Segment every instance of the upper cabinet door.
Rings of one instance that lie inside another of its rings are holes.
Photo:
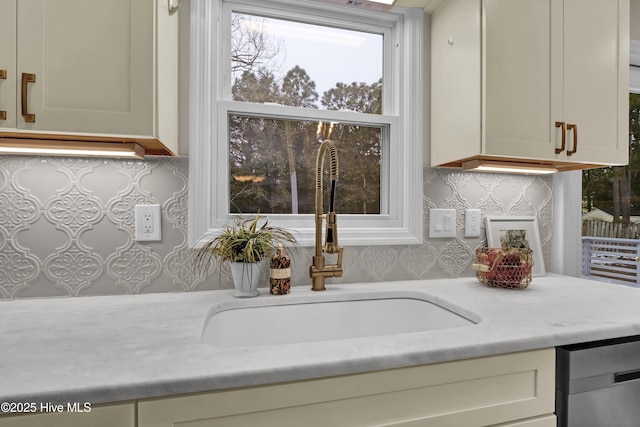
[[[0,0],[0,127],[16,128],[16,26],[16,0]]]
[[[553,18],[562,10],[560,1],[550,0],[486,0],[483,14],[484,28],[483,40],[485,79],[484,97],[486,111],[484,133],[485,154],[529,158],[552,158],[558,136],[550,124],[550,117],[562,117],[562,88],[556,85],[557,70],[561,71],[561,67],[554,63],[554,56],[561,52],[561,45],[553,37],[557,29],[558,22]]]
[[[566,123],[577,126],[577,133],[573,129],[567,133],[568,144],[566,159],[570,161],[592,161],[602,159],[612,163],[626,164],[628,160],[628,101],[629,85],[628,81],[629,59],[629,0],[564,0],[564,68],[563,81],[565,97],[564,119]],[[574,135],[578,142],[575,154],[569,155],[573,149]]]
[[[436,9],[432,17],[432,98],[431,161],[433,166],[461,167],[470,159],[511,160],[554,165],[560,170],[573,170],[599,166],[626,164],[628,160],[628,116],[629,0],[457,0],[447,0]],[[482,35],[478,40],[461,31],[461,27],[473,29],[479,21]],[[481,90],[465,89],[466,81],[481,82]],[[463,67],[447,59],[452,57],[468,58]],[[466,104],[482,106],[477,115],[473,109],[462,110]],[[479,51],[481,60],[476,69],[471,69]],[[469,129],[468,135],[462,134],[460,129]]]
[[[481,47],[482,41],[481,2],[477,0],[448,0],[439,6],[432,15],[431,38],[431,148],[431,164],[435,166],[478,154],[480,149],[483,124],[481,120],[482,112],[482,56]]]
[[[154,0],[59,0],[55,1],[35,0],[19,0],[17,10],[17,77],[18,128],[28,130],[135,135],[154,135],[154,15]],[[29,122],[22,116],[23,110],[35,117],[35,121]],[[0,22],[6,20],[3,12]],[[0,25],[0,31],[4,32],[4,25]]]

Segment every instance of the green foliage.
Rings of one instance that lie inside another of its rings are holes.
[[[587,211],[598,208],[613,214],[615,221],[628,222],[630,215],[637,215],[640,210],[640,94],[629,94],[629,162],[628,166],[600,168],[582,171],[583,209]]]
[[[269,256],[280,244],[295,243],[296,239],[290,232],[283,228],[269,225],[265,217],[261,215],[247,217],[237,217],[232,225],[223,226],[221,234],[208,241],[198,252],[196,258],[196,266],[202,270],[207,266],[212,256],[218,256],[226,261],[235,262],[257,262]]]
[[[318,121],[292,120],[232,114],[229,118],[230,212],[237,213],[263,212],[285,214],[298,213],[311,215],[314,211],[315,177],[315,160],[320,141],[316,133]],[[341,169],[336,207],[336,212],[360,214],[380,214],[380,185],[382,133],[380,128],[349,124],[335,123],[330,138],[337,144]],[[313,82],[304,69],[294,66],[278,84],[273,73],[263,68],[245,72],[234,83],[232,90],[234,100],[259,103],[272,102],[294,107],[317,108],[318,95]],[[323,108],[334,110],[348,110],[372,114],[380,114],[382,109],[382,80],[370,85],[354,82],[350,84],[337,83],[335,87],[324,93],[320,102]],[[257,177],[249,181],[243,177]]]
[[[317,101],[318,95],[316,91],[316,84],[309,77],[305,70],[296,65],[296,66],[287,73],[283,80],[281,89],[282,91],[282,101],[283,105],[287,105],[299,107],[311,108],[315,108],[315,102]]]
[[[349,85],[340,82],[336,83],[336,87],[324,93],[321,101],[322,105],[331,110],[349,110],[364,113],[381,114],[382,110],[382,79],[371,85],[364,83],[358,83],[354,82]]]

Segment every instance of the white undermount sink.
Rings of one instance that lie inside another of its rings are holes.
[[[431,302],[416,298],[402,297],[359,299],[332,301],[289,303],[233,308],[215,312],[206,322],[202,340],[207,344],[219,347],[249,347],[337,340],[418,332],[473,325],[475,322]]]

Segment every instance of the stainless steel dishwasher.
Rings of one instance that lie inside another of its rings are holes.
[[[640,336],[625,338],[608,340],[558,347],[556,361],[556,413],[559,427],[640,427]]]

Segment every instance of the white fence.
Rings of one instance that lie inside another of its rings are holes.
[[[626,223],[597,220],[586,220],[582,219],[582,236],[592,236],[616,238],[635,239],[640,239],[640,223]]]
[[[584,278],[592,279],[634,287],[640,287],[640,274],[638,274],[638,267],[640,263],[640,240],[636,239],[611,238],[603,237],[582,237],[582,274]]]

